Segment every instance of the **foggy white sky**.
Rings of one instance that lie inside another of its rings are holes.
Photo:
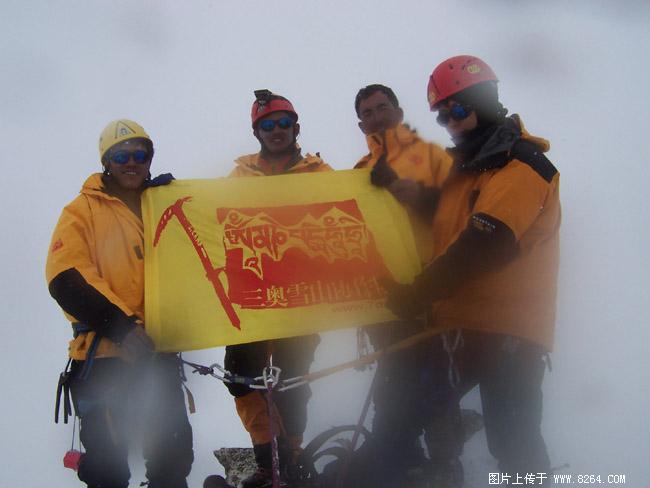
[[[521,114],[529,131],[552,141],[549,156],[561,172],[563,215],[561,272],[554,370],[545,378],[545,434],[553,465],[571,463],[567,473],[627,474],[627,486],[648,486],[647,447],[650,431],[647,420],[649,320],[647,198],[650,64],[648,60],[650,7],[639,1],[503,1],[426,2],[422,1],[247,1],[48,1],[1,0],[0,5],[0,191],[4,205],[0,255],[3,277],[0,286],[3,402],[0,408],[2,487],[78,486],[74,473],[61,467],[61,458],[69,443],[70,428],[52,424],[55,381],[65,361],[70,328],[46,289],[43,270],[49,239],[62,207],[76,195],[87,175],[99,169],[97,138],[106,122],[124,116],[140,122],[155,140],[154,172],[172,172],[179,178],[224,176],[237,155],[258,150],[248,124],[253,89],[267,88],[290,97],[299,112],[302,129],[300,143],[305,151],[318,152],[335,168],[349,168],[367,150],[354,113],[353,100],[359,87],[376,81],[394,87],[409,121],[425,137],[448,145],[449,139],[428,111],[425,91],[428,75],[437,63],[455,54],[476,54],[488,62],[499,76],[501,100],[513,112]],[[191,384],[200,411],[193,417],[196,459],[190,483],[198,487],[206,475],[221,469],[210,453],[214,447],[248,444],[226,389],[212,380],[192,377]],[[308,438],[327,426],[356,420],[368,377],[351,372],[315,386]],[[464,455],[469,478],[477,487],[488,484],[482,472],[492,465],[484,443],[473,442]],[[354,345],[349,339],[328,358],[321,346],[318,367],[353,357]],[[191,354],[197,361],[221,361],[221,349]],[[142,470],[136,467],[132,485],[142,480]],[[330,343],[351,338],[344,335],[325,339]]]

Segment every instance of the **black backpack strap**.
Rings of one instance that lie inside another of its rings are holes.
[[[524,139],[519,139],[512,147],[510,154],[510,159],[516,159],[528,165],[546,181],[550,183],[555,175],[558,171],[552,163],[544,154],[543,150],[536,144],[531,141]]]

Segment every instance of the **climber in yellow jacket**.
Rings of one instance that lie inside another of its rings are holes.
[[[80,419],[80,437],[85,450],[79,463],[78,477],[90,487],[126,488],[129,484],[128,449],[129,433],[132,423],[129,408],[130,401],[141,403],[139,410],[145,422],[144,453],[148,486],[152,488],[187,488],[186,478],[193,462],[192,433],[185,408],[179,360],[175,354],[153,354],[154,344],[146,333],[144,318],[143,226],[139,199],[145,188],[170,182],[173,178],[168,173],[152,180],[149,171],[154,152],[153,143],[142,127],[133,121],[122,119],[110,123],[101,134],[99,145],[103,173],[92,174],[84,184],[79,195],[64,208],[53,234],[46,266],[46,276],[50,292],[72,323],[73,338],[69,346],[71,369],[68,381],[76,414]]]
[[[405,207],[409,214],[421,261],[425,265],[431,257],[432,249],[431,219],[436,207],[439,193],[451,166],[451,158],[440,145],[424,140],[404,122],[404,113],[393,90],[385,85],[373,84],[360,89],[355,99],[355,108],[359,127],[365,136],[369,151],[354,168],[372,168],[370,179],[374,185],[387,188]],[[378,361],[373,399],[375,410],[372,427],[377,465],[371,470],[377,478],[371,482],[377,486],[397,486],[404,481],[407,470],[421,466],[424,458],[419,438],[424,431],[426,441],[435,433],[431,432],[436,416],[427,386],[436,372],[431,357],[439,340],[434,338],[402,352],[386,356]],[[381,349],[423,330],[426,319],[410,319],[365,328],[374,349]]]
[[[372,168],[372,183],[378,186],[386,186],[400,200],[406,179],[419,184],[420,188],[427,190],[434,188],[439,189],[446,178],[451,166],[451,158],[440,145],[422,140],[416,132],[403,122],[404,114],[397,97],[391,88],[380,84],[371,84],[359,90],[355,98],[355,111],[359,119],[358,126],[365,135],[369,153],[360,159],[354,168]],[[424,195],[415,194],[402,203],[423,205],[415,210],[430,210],[433,205]],[[422,197],[422,200],[412,200],[414,196]]]

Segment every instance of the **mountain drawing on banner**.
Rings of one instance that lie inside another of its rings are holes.
[[[266,208],[217,208],[217,219],[223,230],[226,259],[225,271],[228,280],[230,300],[244,308],[289,308],[307,306],[323,303],[340,303],[352,301],[380,299],[386,293],[376,280],[377,276],[389,274],[355,200]]]

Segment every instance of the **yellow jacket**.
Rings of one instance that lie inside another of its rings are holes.
[[[421,183],[425,186],[431,188],[440,188],[448,176],[452,163],[452,159],[442,147],[434,143],[424,141],[412,130],[406,124],[401,124],[394,128],[387,130],[383,133],[370,134],[366,136],[369,152],[356,164],[354,168],[373,168],[382,155],[386,154],[386,162],[393,169],[400,179],[410,179]],[[424,222],[419,216],[410,212],[411,222],[419,255],[422,262],[427,263],[432,257],[432,232],[430,222]]]
[[[385,152],[388,165],[394,170],[401,179],[409,179],[423,183],[426,187],[440,187],[448,175],[452,162],[450,157],[442,147],[434,143],[424,141],[412,130],[406,124],[401,124],[394,128],[387,130],[383,133],[370,134],[366,136],[369,153],[356,164],[354,168],[372,168]]]
[[[94,289],[129,317],[144,318],[144,272],[143,249],[144,238],[142,221],[119,199],[105,193],[101,174],[93,174],[86,180],[79,195],[64,208],[53,234],[46,264],[46,277],[48,285],[61,273],[70,270],[76,270],[90,287]],[[96,332],[80,333],[69,345],[69,356],[76,360],[84,360]],[[106,357],[119,355],[119,347],[106,338],[102,338],[97,351],[96,357]],[[66,313],[67,318],[72,322],[80,322],[76,318]]]
[[[466,228],[473,215],[481,214],[500,221],[512,231],[517,242],[518,251],[515,258],[500,269],[480,276],[466,283],[452,296],[433,303],[435,325],[446,327],[458,327],[506,334],[525,338],[551,350],[553,341],[557,274],[559,258],[559,229],[561,217],[559,197],[559,173],[541,154],[549,149],[548,141],[529,135],[516,115],[512,119],[521,132],[521,140],[533,142],[538,149],[529,162],[510,157],[506,164],[472,168],[455,165],[442,190],[436,214],[433,220],[434,242],[434,259],[444,254]]]
[[[286,174],[311,172],[330,171],[333,169],[322,160],[318,154],[314,155],[308,154],[303,157],[297,151],[297,155],[293,164],[290,163],[281,168],[274,168],[262,158],[260,153],[244,155],[235,160],[236,166],[228,177],[263,176],[267,176],[275,174]]]

